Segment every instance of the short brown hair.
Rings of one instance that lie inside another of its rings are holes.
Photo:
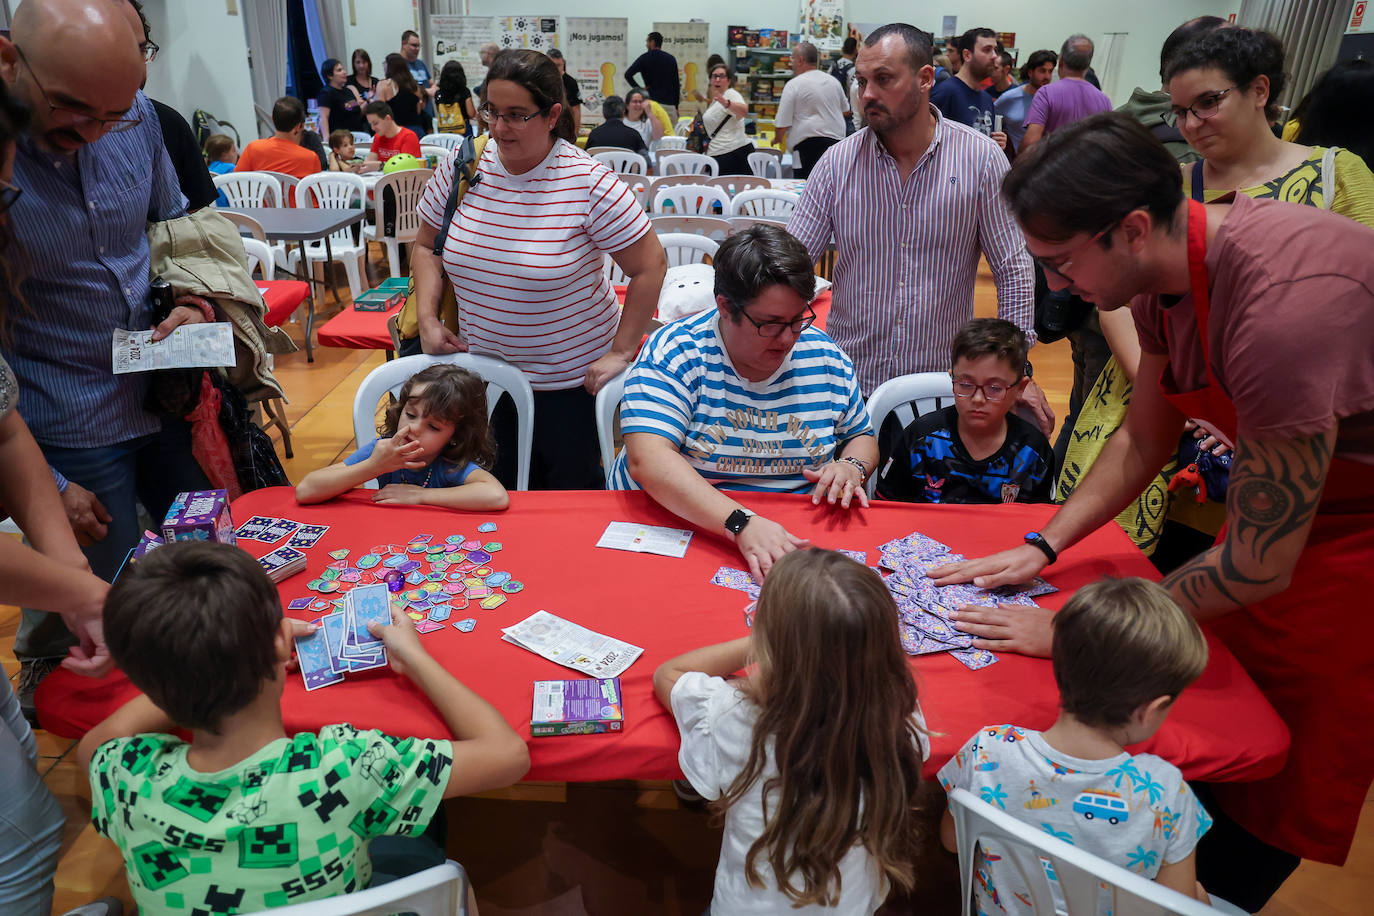
[[[291,96],[285,96],[278,99],[274,105],[271,118],[276,131],[287,133],[304,122],[305,110],[299,99]]]
[[[205,157],[210,162],[220,161],[235,147],[235,142],[231,137],[221,134],[213,134],[206,140],[204,148]]]
[[[274,642],[282,614],[278,591],[254,558],[242,549],[211,541],[183,541],[162,546],[124,570],[108,594],[103,617],[105,639],[112,656],[131,681],[180,726],[217,733],[224,719],[245,708],[278,671],[278,660]]]
[[[1027,361],[1028,343],[1024,332],[1012,322],[996,318],[974,318],[964,325],[951,342],[951,368],[962,358],[975,359],[990,355],[1007,362],[1019,378]]]
[[[1165,695],[1174,699],[1204,671],[1208,657],[1207,644],[1196,622],[1158,584],[1139,578],[1106,578],[1079,589],[1053,618],[1052,659],[1062,710],[1090,727],[1115,727],[1126,723],[1140,706]]]
[[[330,133],[328,140],[331,150],[337,150],[342,147],[345,143],[353,142],[353,135],[351,131],[346,129],[337,129]]]

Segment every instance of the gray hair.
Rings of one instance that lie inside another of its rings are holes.
[[[1074,34],[1064,41],[1061,49],[1060,62],[1065,70],[1072,72],[1085,72],[1091,67],[1094,45],[1091,39],[1081,34]]]
[[[624,118],[626,113],[626,104],[624,99],[619,96],[613,95],[606,98],[603,102],[602,111],[603,117],[607,121]]]
[[[812,66],[818,66],[819,62],[819,52],[815,45],[809,42],[802,41],[798,43],[793,51],[793,58]]]

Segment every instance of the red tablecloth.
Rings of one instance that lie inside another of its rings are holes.
[[[392,348],[392,342],[386,326],[389,317],[400,310],[400,306],[385,312],[356,311],[349,306],[318,329],[317,336],[320,345],[343,348],[388,350]],[[816,326],[824,330],[831,302],[831,291],[827,290],[815,298],[814,307],[817,314]],[[624,303],[626,287],[618,284],[614,288],[620,303]]]
[[[277,488],[248,493],[232,506],[236,520],[261,514],[332,526],[310,553],[309,568],[281,585],[282,602],[310,594],[304,585],[332,562],[327,551],[348,546],[354,559],[374,545],[406,541],[415,534],[464,534],[503,543],[492,564],[526,583],[526,589],[492,612],[469,606],[478,628],[468,635],[451,628],[422,637],[428,650],[459,678],[498,707],[518,733],[529,735],[533,680],[577,677],[574,672],[501,640],[500,630],[542,609],[644,648],[644,654],[622,675],[627,730],[620,734],[530,739],[532,780],[589,780],[677,778],[678,735],[673,719],[652,695],[651,677],[657,664],[686,650],[744,634],[745,594],[709,584],[719,565],[743,565],[729,542],[698,533],[683,560],[593,547],[609,520],[680,527],[680,522],[637,491],[512,492],[510,510],[485,516],[426,508],[376,508],[364,490],[312,508],[296,505],[291,489]],[[1160,733],[1136,750],[1153,752],[1178,765],[1189,779],[1240,780],[1261,778],[1279,769],[1288,745],[1287,729],[1228,650],[1210,638],[1211,660],[1204,676],[1183,694]],[[917,529],[969,555],[1003,546],[1021,532],[1039,529],[1055,510],[1050,506],[938,507],[885,503],[851,513],[813,507],[805,496],[748,494],[748,505],[825,547],[868,550],[874,563],[878,544]],[[944,653],[911,659],[933,747],[929,776],[981,725],[1010,722],[1040,730],[1056,719],[1057,694],[1049,661],[1005,653],[992,666],[972,672]],[[283,701],[286,728],[292,733],[343,721],[400,735],[431,736],[448,734],[432,705],[405,679],[383,669],[351,676],[344,683],[307,693],[298,675],[290,676]],[[43,682],[36,700],[43,727],[65,737],[77,737],[131,696],[132,687],[117,673],[102,681],[87,680],[60,669]],[[1109,525],[1063,555],[1048,578],[1063,590],[1040,600],[1057,608],[1074,589],[1107,573],[1152,576],[1152,568],[1117,527]],[[498,523],[496,533],[476,534],[484,520]],[[256,556],[272,547],[245,541]]]

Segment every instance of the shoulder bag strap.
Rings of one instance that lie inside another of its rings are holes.
[[[1191,195],[1192,199],[1200,203],[1205,203],[1204,196],[1204,180],[1203,176],[1204,166],[1204,161],[1200,159],[1193,164],[1190,183],[1191,187]]]
[[[1333,206],[1336,187],[1334,172],[1334,162],[1338,147],[1327,147],[1323,155],[1321,165],[1321,184],[1323,209],[1330,210]]]
[[[474,165],[480,158],[487,142],[487,137],[482,137],[474,141],[470,138],[464,139],[458,155],[454,157],[454,176],[446,206],[443,221],[444,230],[436,235],[433,251],[434,256],[442,256],[443,250],[447,237],[447,232],[465,190],[470,187],[475,174]]]

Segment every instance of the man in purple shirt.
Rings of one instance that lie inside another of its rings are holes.
[[[1088,82],[1086,77],[1091,64],[1094,47],[1092,41],[1084,35],[1076,34],[1068,38],[1063,44],[1058,65],[1060,79],[1037,91],[1025,122],[1027,128],[1019,151],[1026,150],[1046,135],[1090,115],[1113,109],[1109,97]]]

